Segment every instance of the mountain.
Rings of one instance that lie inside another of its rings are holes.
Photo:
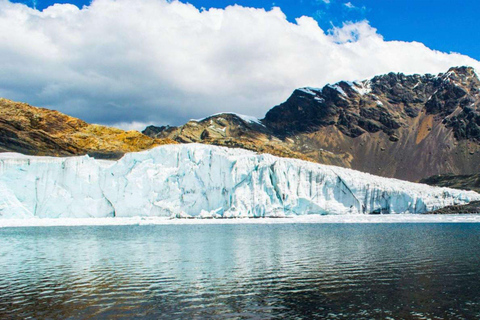
[[[453,205],[458,205],[480,200],[480,194],[470,191],[441,188],[375,176],[348,169],[293,159],[281,158],[266,154],[259,155],[250,151],[197,144],[164,145],[139,153],[129,153],[117,161],[96,160],[90,157],[39,157],[8,153],[0,154],[0,218],[52,218],[162,216],[197,216],[206,218],[217,217],[278,217],[307,214],[368,214],[391,213],[422,213]]]
[[[327,164],[344,166],[348,166],[348,162],[343,158],[332,153],[319,149],[315,151],[315,156],[310,156],[298,151],[294,151],[295,143],[289,139],[281,139],[275,136],[271,130],[254,117],[246,116],[233,113],[224,113],[197,120],[191,120],[183,126],[177,127],[166,126],[162,127],[149,126],[142,133],[154,138],[171,139],[181,143],[199,143],[210,144],[229,147],[241,148],[262,153],[267,153],[278,156],[285,157],[294,158]]]
[[[88,154],[101,158],[120,158],[124,153],[143,150],[167,143],[176,143],[167,139],[153,139],[136,131],[125,131],[118,129],[99,125],[89,124],[79,119],[71,117],[56,111],[34,107],[24,103],[20,103],[0,98],[0,152],[19,152],[24,154],[37,155],[63,156]]]
[[[351,155],[351,168],[386,176],[415,181],[425,177],[443,173],[466,174],[479,172],[480,152],[480,80],[471,67],[450,68],[447,73],[436,76],[428,75],[418,75],[388,74],[360,82],[342,82],[319,89],[308,88],[296,90],[286,102],[270,110],[266,115],[263,123],[274,131],[277,137],[293,137],[300,142],[296,151],[308,154],[311,149],[322,148],[337,154]]]
[[[399,73],[392,73],[357,82],[341,82],[321,88],[303,88],[295,90],[288,100],[268,111],[265,118],[255,123],[247,123],[235,116],[217,115],[198,121],[191,121],[184,126],[164,128],[149,127],[144,133],[153,137],[170,138],[179,142],[198,142],[221,145],[234,145],[257,151],[266,152],[323,163],[338,165],[383,176],[415,181],[437,174],[474,174],[480,171],[480,81],[474,69],[469,67],[456,67],[438,75],[406,75]]]

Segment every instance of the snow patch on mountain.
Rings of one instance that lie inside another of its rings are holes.
[[[298,90],[311,95],[316,96],[317,94],[317,92],[321,92],[321,89],[317,88],[307,87],[303,87],[305,88],[299,88]]]
[[[326,85],[329,87],[339,92],[342,96],[347,97],[349,96],[345,93],[345,92],[341,87],[339,83],[338,83],[331,85]]]
[[[350,82],[349,84],[351,85],[352,89],[358,93],[363,96],[368,94],[372,91],[370,79],[365,81],[357,82]]]
[[[201,122],[212,117],[217,116],[225,115],[227,114],[236,116],[244,121],[248,123],[254,123],[259,125],[264,126],[264,125],[258,118],[251,116],[240,114],[232,112],[223,112],[221,113],[217,113],[204,118],[198,119],[192,119],[189,121],[200,122]]]

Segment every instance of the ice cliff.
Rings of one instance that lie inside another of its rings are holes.
[[[203,145],[191,144],[187,145],[166,145],[148,151],[127,154],[118,161],[96,160],[87,156],[62,158],[27,156],[9,153],[0,154],[0,218],[12,218],[103,217],[160,216],[201,216],[205,217],[274,216],[314,214],[422,213],[449,205],[466,203],[473,200],[480,200],[480,195],[474,192],[435,187],[380,177],[347,169],[291,159],[280,158],[266,154],[259,155],[248,151]]]

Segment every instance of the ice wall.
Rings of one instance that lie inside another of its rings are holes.
[[[194,144],[186,145],[166,145],[148,151],[128,154],[118,161],[96,160],[87,156],[63,158],[37,157],[8,153],[0,154],[0,217],[9,218],[50,217],[113,217],[186,215],[207,217],[212,216],[234,217],[243,216],[274,216],[316,214],[421,213],[449,205],[466,203],[473,200],[480,200],[480,195],[474,192],[432,187],[398,180],[379,177],[352,170],[291,159],[280,158],[266,154],[260,155],[244,150]]]

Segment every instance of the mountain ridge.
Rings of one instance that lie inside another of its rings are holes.
[[[270,109],[261,121],[263,128],[245,128],[242,134],[215,136],[208,127],[221,116],[216,115],[195,123],[189,122],[182,126],[161,130],[154,134],[144,131],[154,137],[170,138],[180,142],[197,142],[221,145],[228,139],[242,140],[246,135],[253,145],[263,145],[265,136],[292,155],[301,155],[306,159],[316,162],[339,165],[378,175],[415,181],[437,174],[472,174],[479,171],[480,155],[480,80],[472,67],[452,67],[447,72],[436,75],[405,75],[401,73],[392,73],[376,76],[368,80],[352,82],[343,81],[320,88],[297,88],[285,102]],[[231,125],[228,121],[218,128],[223,129]],[[212,123],[204,122],[212,119]]]
[[[67,156],[88,154],[98,158],[104,158],[119,159],[124,153],[144,150],[167,143],[177,143],[168,139],[157,139],[146,136],[136,131],[125,131],[120,129],[88,123],[80,119],[69,116],[57,111],[43,108],[34,107],[27,104],[0,98],[0,151],[7,152],[18,152],[31,155]]]

